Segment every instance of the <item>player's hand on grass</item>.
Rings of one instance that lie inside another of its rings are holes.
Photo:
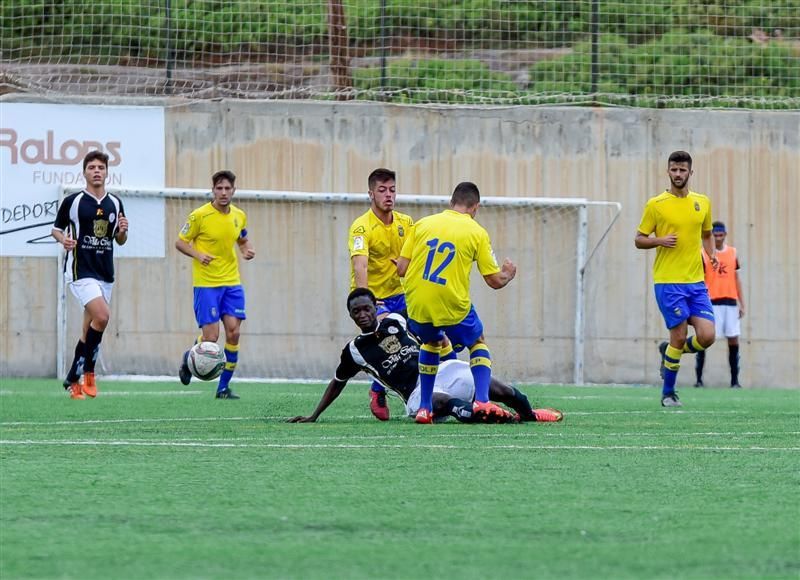
[[[297,416],[287,420],[287,422],[292,423],[311,423],[317,420],[312,416]]]
[[[674,248],[677,244],[677,235],[673,233],[663,237],[659,238],[661,246],[670,248]]]

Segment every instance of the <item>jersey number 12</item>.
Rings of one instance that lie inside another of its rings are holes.
[[[441,274],[447,266],[451,263],[455,256],[455,245],[450,242],[442,242],[440,245],[438,237],[426,242],[429,249],[423,274],[423,279],[441,285],[446,285],[447,281]],[[443,259],[433,271],[432,270],[436,253],[445,255]]]

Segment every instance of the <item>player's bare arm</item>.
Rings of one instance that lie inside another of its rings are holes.
[[[52,237],[60,244],[63,246],[66,251],[70,251],[76,247],[77,241],[70,236],[68,232],[63,231],[59,229],[53,228],[51,232]]]
[[[399,257],[396,262],[397,270],[399,277],[403,278],[406,274],[410,261],[408,258],[403,257]]]
[[[356,255],[351,258],[355,281],[355,287],[360,288],[368,288],[368,257],[363,255]]]
[[[334,378],[329,382],[328,386],[323,394],[321,399],[313,413],[309,416],[298,416],[288,419],[287,422],[294,423],[304,423],[315,422],[325,409],[341,394],[347,383],[346,381],[339,381]]]
[[[124,215],[120,215],[118,222],[117,231],[115,237],[116,242],[120,245],[124,245],[127,241],[128,237],[128,233],[129,223],[127,219]]]
[[[677,243],[677,234],[668,234],[667,236],[659,237],[652,237],[639,231],[637,231],[635,239],[635,247],[639,249],[650,249],[660,247],[674,248]]]
[[[745,313],[745,308],[741,280],[740,276],[738,271],[735,271],[735,280],[737,291],[738,297],[737,301],[738,305],[739,317],[740,318],[744,317]]]
[[[249,238],[245,238],[237,240],[240,252],[245,260],[252,260],[255,256],[255,251],[252,243]]]
[[[707,231],[702,231],[702,241],[703,247],[709,257],[711,264],[714,269],[718,269],[719,262],[716,256],[716,247],[714,239],[711,230]]]
[[[175,245],[176,249],[183,254],[200,262],[204,265],[208,265],[214,260],[214,256],[199,252],[189,243],[181,239],[177,239]]]
[[[500,289],[506,286],[515,277],[517,268],[515,264],[508,258],[505,258],[501,266],[501,270],[499,272],[485,276],[484,277],[485,282],[493,289]]]

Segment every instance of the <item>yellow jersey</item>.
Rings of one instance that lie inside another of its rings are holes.
[[[357,256],[367,256],[368,287],[379,300],[403,293],[402,283],[397,273],[396,264],[392,261],[398,258],[404,242],[414,225],[413,219],[407,215],[396,211],[392,211],[393,219],[391,224],[386,225],[370,209],[352,223],[349,231],[348,242],[350,256],[351,290],[355,289],[355,275],[352,265],[352,257]]]
[[[670,248],[657,246],[653,270],[654,283],[695,283],[704,281],[702,255],[702,233],[712,230],[711,203],[707,196],[695,192],[689,191],[686,197],[678,197],[666,190],[659,195],[649,199],[645,207],[638,231],[645,235],[655,233],[655,237],[663,237],[673,233],[677,235],[676,247]]]
[[[215,257],[208,265],[204,265],[197,260],[193,260],[193,286],[198,287],[209,287],[232,286],[241,284],[236,247],[239,239],[246,236],[246,213],[231,203],[229,213],[221,213],[209,202],[191,212],[179,234],[179,238],[191,244],[198,251]]]
[[[431,323],[440,327],[458,324],[466,317],[471,308],[470,287],[470,276],[473,262],[477,262],[480,274],[486,276],[500,271],[492,249],[489,234],[470,215],[451,210],[446,210],[419,220],[406,240],[400,255],[410,260],[404,281],[409,318],[421,323]]]

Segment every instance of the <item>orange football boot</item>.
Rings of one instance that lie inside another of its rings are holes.
[[[505,423],[516,422],[516,417],[512,414],[501,407],[491,402],[485,402],[473,401],[473,411],[475,418],[475,422],[496,423]]]
[[[82,391],[81,385],[77,382],[70,384],[67,390],[70,394],[70,399],[81,400],[86,398]]]
[[[82,390],[84,394],[94,399],[97,395],[97,387],[96,382],[95,373],[91,372],[84,373],[83,381]]]
[[[433,413],[425,408],[420,408],[417,413],[415,418],[415,422],[419,424],[429,424],[433,423]]]
[[[563,420],[563,413],[557,409],[549,408],[544,408],[540,409],[533,409],[533,413],[535,417],[536,422],[559,422]]]

